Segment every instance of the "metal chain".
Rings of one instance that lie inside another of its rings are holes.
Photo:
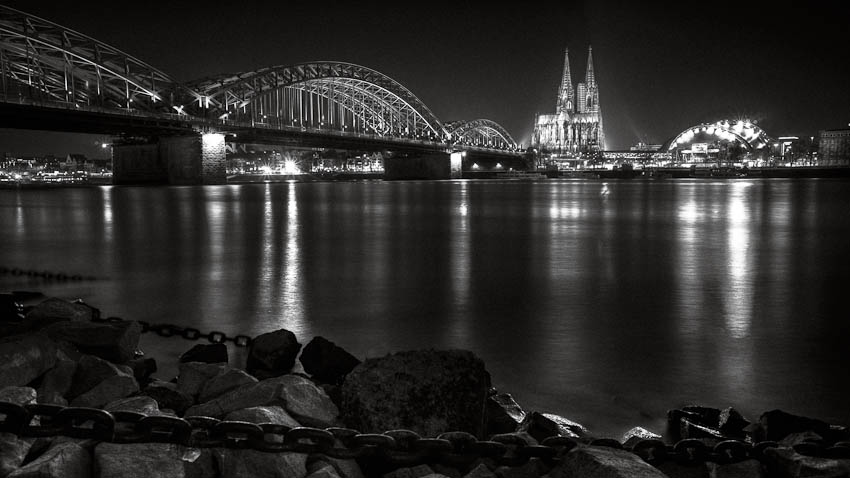
[[[43,270],[23,269],[15,267],[11,268],[4,266],[0,266],[0,275],[25,276],[32,278],[41,278],[47,280],[53,280],[62,282],[67,281],[94,281],[98,278],[91,276],[84,276],[80,274],[72,274],[61,272],[56,272]]]
[[[23,437],[46,437],[59,435],[117,443],[165,442],[203,448],[214,447],[249,449],[266,452],[320,453],[338,459],[368,458],[381,460],[397,465],[410,466],[423,463],[441,463],[449,465],[469,464],[480,458],[489,458],[499,465],[520,466],[533,457],[553,464],[559,461],[564,453],[579,445],[579,440],[558,436],[546,438],[538,445],[531,445],[521,434],[511,433],[494,435],[488,440],[479,440],[469,433],[456,431],[444,433],[434,438],[422,437],[411,430],[392,430],[380,434],[362,433],[354,429],[334,427],[329,428],[293,427],[269,423],[257,424],[241,421],[226,421],[200,416],[182,418],[125,411],[109,412],[101,409],[40,404],[21,405],[0,401],[0,431]],[[752,444],[736,440],[722,441],[711,447],[701,440],[686,439],[669,446],[659,439],[639,441],[628,450],[652,465],[671,460],[686,464],[704,462],[733,463],[749,459],[763,460],[765,449],[779,446],[777,442],[769,441]],[[800,454],[833,458],[850,458],[850,442],[840,442],[828,447],[812,442],[804,442],[793,447]],[[611,438],[590,441],[590,445],[625,449],[621,443]]]
[[[199,329],[190,327],[182,327],[177,325],[164,323],[160,324],[152,324],[146,321],[137,321],[142,327],[142,333],[152,332],[162,337],[180,337],[189,340],[196,341],[200,339],[205,339],[214,344],[231,342],[238,347],[249,347],[253,340],[250,336],[244,335],[229,336],[225,333],[220,331],[212,331],[208,333],[203,333]],[[98,318],[96,317],[91,320],[98,323],[118,323],[126,321],[117,317]]]

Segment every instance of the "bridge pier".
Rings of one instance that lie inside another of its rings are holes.
[[[437,152],[435,153],[414,153],[396,154],[384,159],[384,180],[432,180],[461,178],[461,153],[450,153]]]
[[[179,185],[222,184],[226,183],[226,163],[225,138],[223,134],[215,133],[203,133],[198,135],[159,137],[152,142],[144,143],[117,144],[113,146],[113,184],[162,184]]]

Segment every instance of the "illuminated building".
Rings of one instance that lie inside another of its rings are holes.
[[[712,123],[705,123],[685,129],[667,143],[665,148],[672,156],[675,162],[682,164],[714,166],[732,166],[737,165],[762,166],[769,156],[773,139],[753,122],[741,118],[741,120],[725,120]]]
[[[588,52],[587,68],[584,82],[578,84],[574,89],[571,76],[568,49],[565,53],[563,76],[558,94],[555,114],[536,115],[532,146],[555,156],[574,157],[582,153],[605,150],[605,141],[598,86],[594,73],[591,47]]]
[[[850,129],[842,129],[838,130],[825,130],[820,132],[819,149],[820,165],[837,166],[850,166]]]

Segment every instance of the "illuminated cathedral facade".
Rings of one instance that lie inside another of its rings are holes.
[[[548,151],[551,155],[568,157],[605,150],[605,140],[598,86],[596,82],[593,66],[592,47],[588,51],[587,67],[584,82],[578,83],[574,89],[570,70],[569,51],[565,52],[563,76],[558,94],[555,114],[540,114],[536,115],[532,144],[535,149]]]

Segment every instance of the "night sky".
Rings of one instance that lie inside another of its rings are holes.
[[[553,113],[562,70],[564,48],[570,48],[574,84],[583,81],[588,44],[592,46],[609,149],[626,149],[637,142],[660,143],[701,122],[744,117],[757,121],[771,135],[817,136],[818,130],[844,128],[850,123],[850,3],[845,0],[793,2],[656,2],[604,1],[518,2],[509,7],[467,2],[398,2],[393,6],[362,2],[235,1],[122,3],[113,1],[41,2],[3,1],[8,6],[37,15],[105,42],[156,67],[180,81],[222,73],[319,60],[347,61],[375,69],[402,83],[443,120],[487,118],[502,124],[520,143],[529,146],[535,113]],[[0,130],[0,150],[20,154],[66,154],[68,147],[96,157],[98,136],[57,144],[65,135],[40,136],[37,142],[18,131]]]

